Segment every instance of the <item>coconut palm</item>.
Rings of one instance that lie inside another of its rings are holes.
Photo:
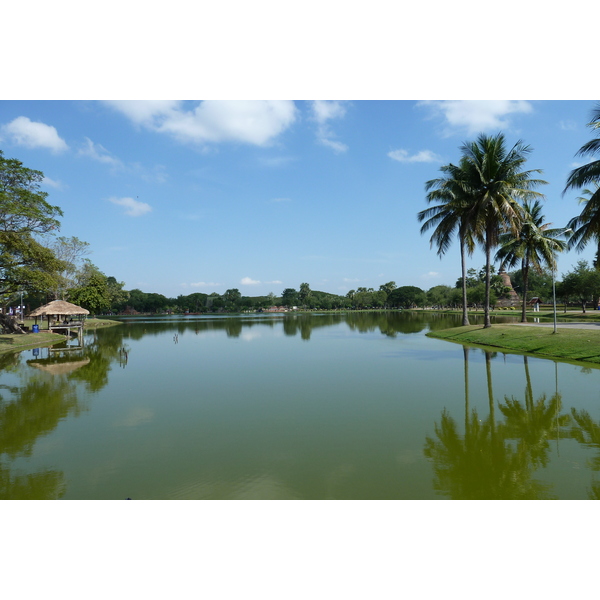
[[[484,328],[491,327],[489,312],[490,298],[491,250],[499,244],[501,234],[509,232],[517,235],[522,219],[522,211],[519,202],[538,197],[543,198],[542,194],[532,189],[546,181],[532,178],[533,173],[541,173],[540,169],[530,170],[522,170],[531,149],[520,141],[507,151],[504,135],[500,133],[494,136],[480,135],[476,141],[463,144],[461,149],[468,164],[468,187],[474,201],[467,218],[475,232],[483,232],[478,236],[484,248],[486,257]]]
[[[572,189],[579,189],[587,185],[600,181],[600,159],[574,169],[569,175],[565,189],[563,194]],[[587,125],[597,132],[597,138],[589,141],[581,147],[576,156],[594,155],[600,153],[600,104],[593,110],[591,122]]]
[[[529,272],[532,267],[541,273],[545,264],[554,270],[555,264],[554,253],[562,251],[566,248],[566,242],[556,238],[565,234],[565,228],[549,229],[551,223],[543,223],[545,217],[542,213],[542,203],[537,199],[533,203],[528,200],[522,206],[522,221],[519,232],[516,236],[511,233],[502,234],[499,239],[500,247],[495,258],[501,262],[501,270],[506,267],[511,268],[520,262],[523,280],[522,299],[522,322],[527,322],[526,313]]]
[[[441,258],[449,248],[456,233],[459,240],[461,258],[463,309],[463,325],[469,325],[467,307],[466,264],[466,254],[472,255],[475,245],[468,217],[468,212],[471,207],[472,198],[467,185],[466,159],[462,158],[458,166],[451,163],[440,168],[444,176],[427,182],[425,187],[429,192],[426,197],[429,203],[438,202],[438,204],[419,212],[417,216],[419,221],[424,222],[421,228],[421,234],[435,227],[430,240],[430,246],[437,245],[437,253]]]
[[[568,244],[569,249],[575,248],[580,253],[590,241],[594,241],[597,246],[597,254],[595,266],[598,268],[598,261],[600,258],[600,183],[594,182],[590,189],[583,189],[582,196],[578,198],[579,203],[583,205],[581,213],[569,221],[567,227],[572,230]]]

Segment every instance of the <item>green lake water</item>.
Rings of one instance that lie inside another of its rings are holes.
[[[142,317],[123,319],[122,325],[86,333],[83,347],[45,348],[0,356],[0,498],[5,499],[512,499],[597,499],[600,489],[600,370],[513,354],[491,353],[425,337],[427,330],[460,325],[460,318],[430,314],[382,313],[353,314]]]

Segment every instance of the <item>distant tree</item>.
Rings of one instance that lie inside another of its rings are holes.
[[[228,289],[223,295],[223,300],[225,304],[226,309],[231,310],[235,310],[242,297],[239,289],[236,288],[232,289]]]
[[[391,306],[405,308],[412,308],[416,306],[423,306],[426,300],[426,293],[420,288],[413,286],[403,286],[395,289],[388,297],[388,302]]]
[[[298,299],[301,305],[305,308],[311,297],[312,292],[308,283],[301,283],[298,294]]]
[[[298,305],[298,292],[293,288],[286,288],[282,293],[281,301],[283,305],[289,307]]]
[[[589,267],[587,261],[579,261],[574,269],[566,274],[563,278],[560,288],[561,295],[564,297],[577,298],[582,307],[582,312],[586,313],[586,306],[588,302],[595,300],[597,304],[600,293],[600,271]]]
[[[440,285],[430,288],[427,292],[427,301],[433,306],[446,306],[450,304],[450,300],[452,291],[451,287],[444,285]]]
[[[69,301],[88,310],[93,314],[107,311],[111,305],[111,298],[106,276],[97,270],[88,276],[85,285],[70,290],[68,297]]]
[[[59,237],[49,246],[55,256],[64,263],[64,268],[56,274],[57,285],[51,292],[54,299],[60,299],[64,300],[69,290],[77,285],[78,272],[83,266],[82,262],[85,256],[90,253],[89,247],[89,243],[80,240],[76,237]]]

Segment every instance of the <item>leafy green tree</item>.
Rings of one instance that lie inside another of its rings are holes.
[[[450,300],[452,289],[451,287],[444,285],[439,285],[431,288],[427,291],[427,301],[433,306],[438,306],[442,307],[450,304]]]
[[[58,217],[62,216],[62,211],[56,206],[50,205],[46,199],[48,194],[39,189],[44,176],[42,172],[24,167],[22,163],[15,159],[6,159],[0,150],[0,294],[11,294],[21,290],[46,291],[51,290],[55,283],[55,274],[65,265],[55,257],[54,253],[39,241],[39,237],[56,231],[59,227]]]
[[[444,177],[431,180],[426,183],[426,188],[429,192],[426,198],[428,203],[439,202],[436,205],[419,212],[417,216],[419,221],[424,223],[421,228],[421,235],[430,229],[435,228],[430,239],[431,246],[436,245],[438,249],[437,253],[441,258],[449,248],[454,235],[458,235],[461,256],[463,325],[469,325],[467,307],[466,254],[472,255],[475,247],[470,211],[473,203],[474,197],[468,185],[468,161],[463,157],[458,166],[451,164],[440,167]]]
[[[239,289],[235,288],[226,290],[223,296],[223,300],[225,304],[226,309],[231,310],[235,310],[238,304],[242,297]]]
[[[71,289],[68,296],[69,301],[86,309],[95,314],[107,311],[111,305],[111,299],[107,282],[107,277],[98,270],[88,276],[85,285]]]
[[[307,303],[309,302],[312,295],[312,292],[308,283],[301,283],[298,294],[298,299],[302,306],[306,307]]]
[[[65,300],[68,292],[71,288],[76,287],[79,269],[83,267],[82,261],[86,255],[90,254],[89,243],[80,240],[76,237],[67,238],[65,237],[58,237],[50,247],[56,257],[63,262],[64,265],[62,270],[56,274],[56,286],[51,292],[54,299],[58,299]]]
[[[283,305],[289,307],[298,305],[298,292],[293,288],[286,288],[282,293],[281,301]]]
[[[415,286],[403,286],[395,289],[388,297],[388,303],[392,306],[404,308],[411,308],[420,305],[424,305],[426,298],[426,294],[422,289]]]
[[[496,254],[496,260],[501,260],[501,269],[507,267],[511,268],[520,262],[523,282],[522,293],[522,311],[521,322],[527,322],[526,314],[529,274],[531,267],[541,273],[544,265],[555,268],[555,253],[563,251],[567,243],[557,238],[563,236],[566,228],[550,229],[550,223],[544,223],[544,217],[541,204],[538,199],[534,202],[525,201],[522,208],[522,220],[518,234],[508,233],[502,234],[499,239],[501,247]]]
[[[594,298],[598,298],[600,291],[600,271],[590,268],[587,261],[579,261],[574,269],[565,275],[561,283],[560,290],[562,297],[577,298],[581,304],[583,313],[586,313],[586,306],[589,301]]]
[[[471,228],[484,247],[486,259],[486,297],[484,305],[484,328],[491,327],[489,311],[490,305],[491,275],[491,250],[499,245],[501,233],[511,232],[517,236],[522,220],[522,210],[518,202],[543,196],[532,188],[547,182],[532,178],[533,173],[540,173],[540,169],[530,170],[523,170],[530,148],[519,141],[511,148],[507,150],[504,135],[500,133],[494,136],[480,135],[475,142],[465,143],[462,147],[463,156],[466,160],[465,168],[468,173],[466,184],[473,199],[468,218]]]

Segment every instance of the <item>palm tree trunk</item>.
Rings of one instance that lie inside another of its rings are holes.
[[[463,318],[462,323],[464,327],[470,325],[468,317],[467,297],[466,274],[466,264],[464,235],[461,232],[460,239],[461,265],[462,275],[462,292],[463,314]]]
[[[491,245],[489,232],[486,232],[486,244],[485,246],[486,262],[485,296],[484,313],[484,328],[487,328],[491,327],[490,316],[490,284],[491,276],[490,278],[491,262]]]
[[[490,352],[486,351],[485,354],[488,394],[488,396],[490,415],[490,424],[491,430],[492,442],[494,441],[495,429],[495,411],[492,380],[491,361],[492,356]]]

